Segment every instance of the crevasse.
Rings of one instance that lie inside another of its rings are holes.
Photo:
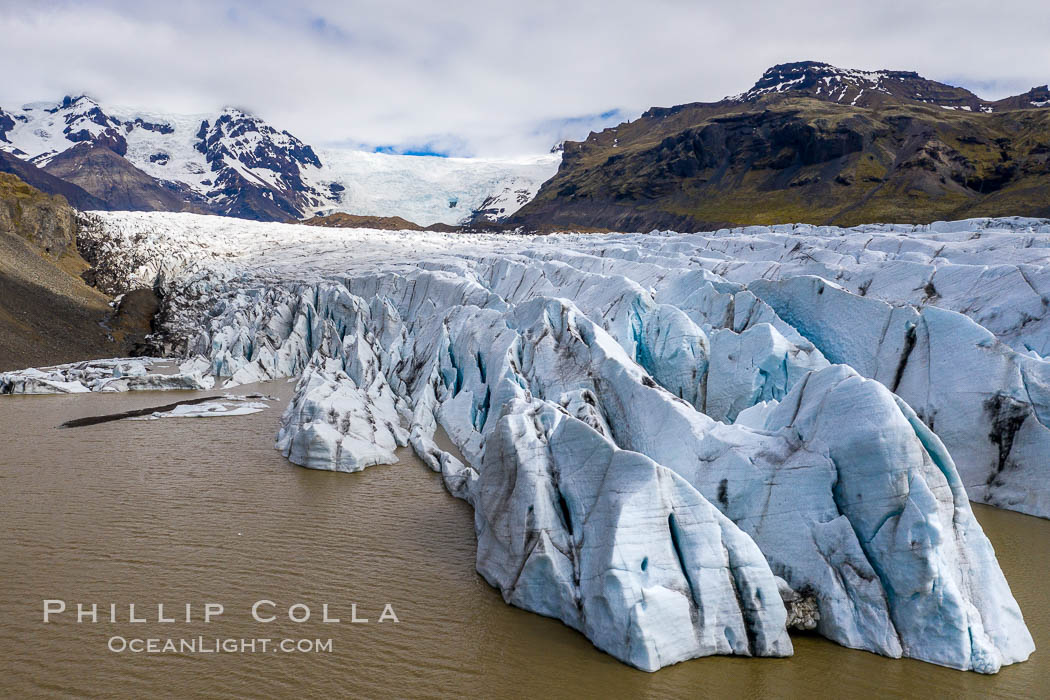
[[[986,277],[967,256],[1024,257],[1029,290],[1042,258],[1011,238],[1050,239],[1050,226],[1027,220],[970,222],[975,231],[999,226],[1003,237],[901,227],[846,230],[801,227],[683,235],[442,238],[435,234],[348,233],[284,227],[289,240],[259,243],[270,229],[247,225],[209,242],[203,218],[112,216],[111,228],[98,234],[128,244],[139,220],[162,228],[113,256],[113,266],[129,261],[125,276],[144,273],[167,290],[169,331],[197,361],[182,374],[241,382],[300,375],[276,444],[295,464],[347,472],[394,461],[397,448],[410,445],[456,495],[474,506],[479,571],[510,603],[566,621],[611,655],[645,670],[712,653],[778,656],[792,653],[783,598],[813,603],[817,632],[847,646],[986,673],[1028,657],[1033,642],[966,495],[1048,515],[1046,492],[1030,488],[1033,474],[1045,469],[1046,361],[1027,348],[1044,347],[1040,322],[995,333],[978,325],[979,310],[892,295],[904,265],[872,244],[874,237],[906,239],[912,252],[929,250],[938,278]],[[0,377],[0,387],[48,389],[47,371],[29,386],[17,372]],[[440,425],[466,461],[439,449],[434,438]],[[787,237],[813,251],[804,262],[791,262]],[[864,275],[863,294],[836,283]]]

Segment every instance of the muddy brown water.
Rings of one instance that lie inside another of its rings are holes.
[[[1050,683],[1050,619],[1045,588],[1050,582],[1050,521],[975,506],[1035,638],[1038,649],[1030,660],[989,677],[845,649],[818,637],[795,636],[795,655],[788,659],[704,658],[649,673],[634,670],[597,651],[582,635],[553,620],[512,608],[474,572],[475,540],[470,506],[447,495],[438,478],[406,451],[401,463],[348,474],[313,471],[292,466],[272,447],[277,421],[293,385],[281,382],[236,389],[280,395],[282,402],[259,414],[241,417],[120,421],[61,431],[54,427],[69,419],[137,409],[205,395],[193,392],[1,398],[0,407],[0,697],[550,697],[851,697],[908,695],[922,697],[1045,697]],[[331,640],[332,651],[179,654],[109,651],[110,638],[133,639],[253,639]],[[250,608],[257,600],[270,600],[278,619],[264,624],[251,619]],[[75,603],[99,604],[99,623],[76,622]],[[65,600],[70,610],[43,624],[43,600]],[[288,622],[286,608],[299,602],[311,608],[310,621]],[[224,613],[206,625],[201,619],[205,602],[224,604]],[[389,602],[400,622],[377,620]],[[158,602],[177,623],[156,622]],[[128,603],[148,622],[128,622]],[[323,603],[340,623],[321,622]],[[118,622],[107,622],[111,602],[118,605]],[[368,623],[351,623],[353,604]],[[185,604],[191,603],[192,623],[183,621]]]

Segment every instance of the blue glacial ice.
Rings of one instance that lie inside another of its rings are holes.
[[[106,214],[114,277],[142,275],[165,292],[168,336],[198,374],[231,384],[298,377],[275,444],[294,464],[350,472],[395,461],[398,449],[409,445],[475,513],[479,572],[514,605],[562,620],[618,659],[646,670],[707,654],[790,655],[789,625],[810,628],[845,646],[987,673],[1029,657],[1033,642],[967,497],[1048,517],[1050,367],[1040,353],[1050,350],[1042,292],[1050,226],[1039,220],[985,220],[921,227],[760,227],[703,234],[484,236],[330,230],[174,215]],[[3,377],[13,391],[32,391],[24,372]],[[439,448],[439,430],[457,446],[456,455]],[[992,282],[1003,298],[983,290]]]

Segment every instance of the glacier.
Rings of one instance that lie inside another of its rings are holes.
[[[326,188],[331,189],[333,183],[343,188],[338,199],[325,204],[315,212],[319,215],[340,212],[371,216],[400,216],[422,226],[440,223],[454,225],[468,221],[476,211],[484,221],[496,221],[510,216],[535,196],[542,184],[556,173],[561,160],[560,153],[501,159],[388,154],[327,147],[317,149],[323,166],[313,177]]]
[[[1034,644],[968,499],[1048,517],[1046,335],[1042,294],[1050,222],[1030,219],[982,219],[925,226],[761,227],[694,234],[477,235],[327,229],[179,214],[108,213],[83,233],[101,251],[98,276],[118,287],[155,286],[163,295],[164,350],[185,359],[178,376],[233,385],[290,376],[297,382],[275,444],[295,465],[350,472],[396,461],[396,450],[410,445],[453,494],[474,506],[478,570],[511,604],[564,621],[614,657],[646,671],[708,654],[790,655],[789,627],[809,628],[845,646],[990,674],[1030,656]],[[42,391],[73,376],[57,370],[29,370],[0,376],[9,393]],[[120,390],[99,378],[79,383],[83,390]],[[446,434],[456,454],[440,447]]]

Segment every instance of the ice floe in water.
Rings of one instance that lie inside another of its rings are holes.
[[[294,464],[350,472],[395,461],[397,448],[410,445],[455,494],[474,506],[479,571],[512,604],[560,619],[583,632],[601,649],[646,671],[709,653],[778,656],[792,653],[786,627],[810,628],[846,646],[988,673],[1028,657],[1034,644],[967,498],[1050,517],[1050,368],[1047,364],[1050,226],[1044,219],[984,219],[927,226],[761,227],[701,234],[496,236],[321,229],[194,216],[115,213],[90,235],[108,252],[101,277],[157,286],[164,292],[168,337],[190,361],[182,374],[234,383],[298,376],[295,394],[284,413],[275,444]],[[36,387],[19,373],[3,378],[14,392]],[[439,426],[459,449],[453,456],[434,441]]]
[[[239,400],[235,398],[224,398],[200,403],[179,405],[168,411],[157,411],[148,415],[132,417],[128,420],[155,420],[165,418],[193,418],[224,417],[248,415],[260,412],[268,408],[268,404],[258,401]]]

